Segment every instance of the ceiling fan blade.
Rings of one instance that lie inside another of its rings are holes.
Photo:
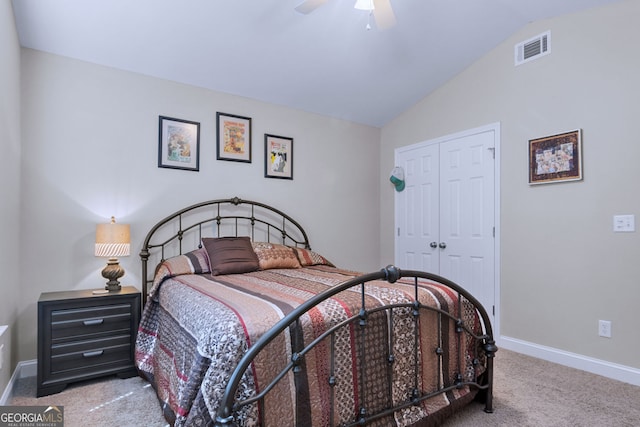
[[[329,0],[305,0],[299,5],[295,8],[296,11],[303,14],[308,14],[310,13],[328,1]]]
[[[382,30],[392,28],[396,23],[396,18],[389,0],[373,0],[374,5],[374,9],[373,13],[376,23],[377,27]]]

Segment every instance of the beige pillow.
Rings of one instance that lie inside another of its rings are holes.
[[[296,254],[291,247],[267,242],[253,242],[253,248],[258,258],[260,267],[263,270],[281,268],[300,268],[301,266]]]

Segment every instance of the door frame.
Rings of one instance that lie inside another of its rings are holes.
[[[495,122],[486,125],[428,140],[406,146],[396,148],[394,151],[394,164],[397,164],[398,152],[420,148],[430,145],[438,144],[452,140],[490,131],[494,131],[494,154],[495,158],[494,167],[494,219],[495,227],[494,250],[494,291],[495,313],[491,314],[491,308],[486,308],[489,312],[489,316],[493,318],[492,324],[494,337],[500,337],[501,277],[501,249],[500,245],[501,239],[500,204],[500,195],[501,133],[501,126],[500,122]],[[394,231],[397,226],[397,201],[398,195],[394,194]],[[394,263],[396,254],[395,239],[394,240]]]

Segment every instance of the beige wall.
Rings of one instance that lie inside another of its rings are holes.
[[[22,197],[22,230],[21,283],[24,289],[19,308],[19,361],[36,357],[36,302],[41,291],[104,287],[100,271],[106,262],[93,256],[95,225],[114,215],[121,222],[131,223],[132,256],[120,260],[127,273],[122,282],[140,285],[139,249],[149,228],[156,222],[177,209],[205,200],[237,196],[268,203],[288,213],[306,228],[313,248],[341,265],[358,270],[373,271],[378,269],[378,175],[380,130],[247,99],[91,64],[28,49],[22,49],[22,96],[23,110],[22,147],[24,154]],[[158,115],[201,122],[200,172],[157,168]],[[217,111],[251,117],[253,134],[252,163],[217,161],[215,149],[215,117]],[[293,137],[293,181],[264,178],[264,133]]]
[[[502,334],[510,337],[639,368],[640,338],[635,319],[635,303],[640,297],[639,233],[615,234],[611,231],[613,213],[640,213],[638,154],[640,150],[634,125],[640,109],[637,103],[639,60],[635,45],[640,33],[633,21],[640,13],[638,1],[632,0],[599,9],[530,25],[390,124],[381,130],[29,50],[19,50],[10,2],[0,2],[0,123],[3,158],[20,159],[20,151],[26,153],[22,162],[6,162],[0,171],[4,184],[2,191],[0,255],[4,269],[0,303],[0,324],[13,325],[13,362],[36,358],[36,302],[40,291],[100,287],[103,261],[92,256],[94,225],[113,214],[132,225],[133,254],[137,253],[148,226],[166,214],[193,201],[231,196],[264,200],[288,212],[307,227],[314,248],[347,267],[369,272],[393,261],[393,191],[388,181],[395,148],[491,123],[501,122],[502,252]],[[527,182],[527,139],[577,128],[583,129],[585,178],[582,182],[530,187]],[[197,173],[157,168],[157,115],[166,115],[201,122],[201,171]],[[253,164],[215,161],[215,114],[216,110],[253,117]],[[290,135],[295,139],[294,181],[263,179],[263,133]],[[518,68],[513,65],[513,44],[551,28],[553,54]],[[124,280],[139,286],[139,261],[136,255],[121,260],[128,273]],[[598,338],[596,332],[598,318],[613,321],[613,339]],[[20,103],[24,106],[20,130]]]
[[[12,340],[6,340],[3,367],[0,373],[0,396],[5,388],[15,365],[15,334],[11,333],[15,329],[19,303],[22,290],[19,283],[19,227],[20,160],[20,49],[13,17],[12,2],[3,0],[0,4],[0,148],[2,163],[0,170],[0,207],[0,268],[3,272],[0,284],[0,325],[8,325]]]
[[[613,214],[634,214],[640,228],[639,166],[640,144],[636,123],[640,114],[638,99],[640,92],[640,56],[636,54],[640,31],[637,20],[640,15],[640,2],[631,0],[572,15],[530,24],[382,130],[381,147],[381,263],[393,259],[393,190],[387,179],[392,166],[395,148],[495,122],[501,122],[501,332],[503,336],[640,369],[640,331],[637,326],[637,303],[640,299],[640,230],[634,233],[612,233]],[[528,185],[528,140],[578,128],[583,130],[584,158],[584,181],[578,182],[533,186]],[[514,44],[551,29],[551,54],[524,65],[514,66]],[[612,339],[597,337],[598,319],[612,320]]]

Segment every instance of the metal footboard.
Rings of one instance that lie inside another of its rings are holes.
[[[365,402],[367,390],[362,384],[366,384],[371,358],[365,349],[368,320],[377,313],[384,313],[389,322],[389,345],[385,358],[389,367],[398,362],[400,355],[394,354],[393,345],[394,335],[393,320],[399,311],[410,312],[415,325],[414,329],[415,350],[411,356],[415,374],[412,385],[403,399],[382,409],[360,406],[349,422],[340,425],[345,427],[350,426],[366,425],[388,416],[401,409],[416,405],[435,396],[468,386],[481,391],[486,412],[493,412],[493,358],[497,350],[489,317],[479,301],[458,285],[443,277],[426,272],[401,270],[393,266],[389,266],[377,272],[363,275],[333,287],[303,303],[280,321],[249,348],[230,378],[216,416],[215,425],[219,427],[236,425],[236,413],[248,405],[257,405],[262,408],[265,396],[274,388],[279,381],[291,372],[298,376],[303,369],[305,356],[317,345],[326,339],[333,350],[336,331],[348,326],[356,331],[356,340],[360,340],[358,355],[359,395],[364,396],[360,401]],[[362,296],[360,311],[351,317],[332,327],[303,348],[297,348],[293,345],[289,361],[271,383],[263,386],[258,394],[244,401],[235,401],[237,391],[243,377],[257,355],[275,338],[300,321],[301,317],[322,302],[340,293],[352,289],[359,289]],[[459,349],[468,340],[474,343],[472,365],[477,368],[471,373],[465,371],[468,361],[464,361],[460,351],[453,355],[441,344],[432,350],[440,371],[445,359],[457,358],[457,372],[453,380],[441,379],[433,390],[420,390],[418,376],[420,359],[418,355],[419,327],[420,313],[424,310],[436,313],[437,323],[429,326],[441,337],[444,324],[453,325]],[[368,308],[365,304],[365,290],[371,281],[382,280],[393,283],[402,278],[411,278],[415,292],[414,302]],[[418,289],[422,279],[445,285],[457,293],[457,313],[449,313],[438,308],[424,305],[418,299]],[[473,325],[465,323],[463,313],[465,309],[475,310],[481,323],[480,334]],[[334,354],[331,350],[329,374],[326,379],[333,393],[335,382],[342,380],[336,375]],[[330,418],[333,423],[333,397]]]

